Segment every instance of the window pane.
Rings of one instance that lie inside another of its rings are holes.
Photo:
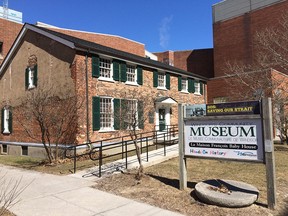
[[[160,74],[159,72],[158,77],[158,87],[165,87],[165,74]]]
[[[103,129],[111,129],[112,125],[112,102],[111,98],[100,98],[100,128]]]
[[[99,64],[100,72],[100,77],[111,78],[111,60],[107,59],[104,59],[100,58],[100,66]]]
[[[136,82],[136,73],[135,66],[127,65],[127,81],[132,82]]]
[[[182,78],[182,82],[181,80],[182,84],[181,82],[182,86],[182,91],[187,91],[187,79],[186,78]]]

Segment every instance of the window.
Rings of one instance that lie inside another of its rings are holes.
[[[3,43],[4,42],[0,41],[0,59],[3,59]]]
[[[214,104],[219,103],[223,103],[228,102],[228,98],[226,97],[215,97],[217,98],[213,98],[213,103],[216,103]]]
[[[135,79],[137,78],[136,67],[132,65],[127,65],[127,82],[136,83],[137,80]]]
[[[194,83],[195,87],[195,92],[193,93],[197,94],[200,94],[200,83],[198,82],[196,82]]]
[[[158,73],[158,87],[163,88],[165,88],[165,74],[163,73]]]
[[[186,92],[188,92],[188,86],[187,82],[188,84],[187,78],[182,78],[181,83],[181,91]]]
[[[12,133],[12,113],[9,108],[6,107],[2,109],[1,123],[2,127],[2,133],[4,134],[8,134]]]
[[[28,156],[28,146],[21,146],[21,154],[24,155]]]
[[[8,152],[8,150],[7,145],[3,144],[2,145],[2,153],[7,154]]]
[[[25,81],[26,89],[32,89],[36,87],[37,85],[37,65],[35,65],[31,67],[27,67],[26,70],[25,77]]]
[[[113,123],[113,115],[112,102],[112,98],[100,98],[100,130],[111,130],[113,126],[112,121]]]
[[[110,59],[108,59],[100,58],[99,68],[100,70],[100,77],[110,79],[112,78],[112,68],[111,70],[112,64]]]
[[[158,73],[158,72],[156,69],[153,73],[153,87],[156,87],[160,89],[170,89],[170,74],[168,73]]]
[[[137,101],[135,100],[126,100],[127,106],[126,113],[127,111],[126,115],[126,119],[123,121],[127,121],[128,125],[129,128],[132,129],[134,125],[137,127],[138,118]]]

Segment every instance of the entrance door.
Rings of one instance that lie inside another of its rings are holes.
[[[166,114],[165,109],[159,109],[159,130],[161,131],[165,130],[166,126],[165,115]]]

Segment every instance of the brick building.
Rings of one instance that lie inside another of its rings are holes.
[[[5,146],[5,143],[12,144],[17,142],[26,143],[41,143],[40,137],[36,141],[26,136],[22,126],[14,117],[21,112],[21,101],[28,94],[41,89],[48,89],[58,103],[65,103],[66,98],[62,91],[69,91],[69,97],[75,96],[84,103],[77,112],[77,132],[74,138],[76,142],[80,143],[118,136],[119,126],[114,111],[118,110],[123,100],[139,110],[137,118],[141,119],[143,115],[148,115],[140,108],[144,101],[132,97],[132,93],[136,92],[139,97],[145,94],[153,99],[154,114],[149,113],[149,118],[141,125],[139,123],[139,132],[162,128],[169,125],[177,124],[177,103],[187,103],[192,104],[205,103],[206,97],[206,77],[189,72],[145,57],[144,45],[125,39],[114,36],[106,36],[111,39],[109,43],[104,38],[102,42],[108,43],[104,46],[94,41],[101,41],[101,35],[75,32],[71,30],[50,29],[28,24],[25,24],[3,62],[0,69],[0,90],[2,115],[0,140],[9,154],[21,154],[21,147],[11,145]],[[29,146],[29,150],[24,148],[26,155],[40,155],[39,150]],[[21,119],[35,131],[40,130],[27,119]],[[72,33],[81,38],[73,37]]]
[[[5,19],[0,18],[0,65],[7,54],[10,48],[14,42],[18,34],[23,26],[21,23],[16,22]]]
[[[232,94],[227,83],[232,83],[236,76],[229,77],[233,72],[229,70],[226,64],[231,63],[240,62],[245,65],[253,65],[258,57],[258,51],[254,41],[256,33],[272,27],[277,28],[281,17],[284,13],[288,11],[288,1],[278,0],[267,0],[269,1],[255,0],[250,1],[242,0],[226,0],[214,5],[213,8],[213,21],[214,65],[214,78],[210,79],[208,86],[208,103],[224,102],[241,100],[242,99]],[[282,75],[282,79],[287,81],[286,71],[282,71],[277,68],[271,68],[272,77],[278,77]],[[232,88],[245,94],[245,87],[235,84]],[[257,71],[255,81],[260,80],[262,76]],[[271,96],[271,92],[266,95]],[[250,92],[252,94],[257,92]]]

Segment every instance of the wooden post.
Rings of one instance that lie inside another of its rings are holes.
[[[180,190],[185,190],[187,187],[187,174],[186,159],[184,156],[184,129],[183,112],[183,108],[182,104],[178,104],[178,118],[179,142],[178,141],[179,149],[179,165],[180,169],[179,176],[179,184]]]
[[[265,159],[266,169],[267,191],[267,196],[268,208],[271,209],[275,209],[276,203],[276,197],[275,166],[274,150],[273,137],[273,132],[272,111],[272,107],[271,98],[265,98],[262,100],[263,126],[265,150]]]

